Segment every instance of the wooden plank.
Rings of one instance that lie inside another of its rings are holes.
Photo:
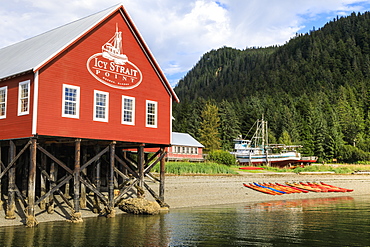
[[[128,176],[127,176],[116,167],[115,166],[114,170],[119,176],[123,178],[128,179]]]
[[[16,185],[15,183],[14,188],[15,192],[19,199],[22,203],[24,207],[27,207],[27,203],[26,203],[25,199]],[[0,163],[0,169],[5,169],[5,165],[1,162]],[[1,178],[0,180],[1,182]],[[0,187],[1,189],[1,185]]]
[[[126,162],[121,159],[116,155],[115,154],[115,159],[125,167],[134,177],[138,178],[138,176],[137,172],[132,169],[131,167],[126,164]]]
[[[0,177],[1,178],[8,172],[11,167],[12,169],[12,167],[19,158],[30,145],[31,143],[31,141],[27,142],[27,143],[20,152],[16,155],[15,154],[15,145],[13,141],[11,141],[9,142],[14,144],[10,144],[10,150],[13,145],[14,145],[14,157],[12,157],[11,161],[8,162],[10,162],[6,168],[1,172]]]
[[[107,152],[108,152],[109,148],[109,146],[107,146],[107,147],[91,159],[87,162],[81,166],[81,169],[85,169],[86,168],[94,162],[98,160],[98,158],[99,160],[101,156]]]
[[[103,203],[107,206],[109,205],[108,201],[104,195],[93,186],[81,177],[80,178],[80,182],[84,183],[86,187],[87,187],[91,190],[101,199]]]
[[[135,179],[130,185],[121,189],[119,194],[115,199],[115,206],[117,206],[122,199],[125,194],[134,186],[138,183],[139,180],[137,179]]]
[[[150,193],[158,203],[161,207],[169,207],[169,205],[167,204],[162,200],[161,199],[150,187],[151,186],[147,185],[144,181],[144,185],[145,187]]]
[[[160,155],[161,156],[157,158],[157,160],[150,165],[145,168],[144,173],[148,173],[159,161],[163,160],[164,156],[165,156],[166,152],[164,152]]]
[[[156,158],[157,158],[160,153],[161,153],[161,149],[160,149],[153,155],[145,162],[144,167],[147,167],[150,163],[151,162]]]
[[[54,193],[55,192],[61,187],[71,180],[74,177],[71,175],[66,175],[63,179],[63,180],[50,190],[44,195],[39,198],[35,203],[36,205],[38,204],[47,197]]]
[[[55,157],[55,156],[50,153],[42,147],[39,145],[37,145],[37,147],[40,151],[46,155],[51,159],[65,170],[70,174],[71,174],[75,173],[67,166],[62,162]],[[1,178],[1,174],[0,176]]]

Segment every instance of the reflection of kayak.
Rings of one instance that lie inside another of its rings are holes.
[[[238,169],[247,170],[262,170],[265,168],[259,167],[248,166],[246,167],[241,167]]]

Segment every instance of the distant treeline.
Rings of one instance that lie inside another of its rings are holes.
[[[305,147],[300,151],[306,155],[315,155],[325,162],[334,159],[345,162],[370,160],[370,12],[334,19],[318,30],[296,36],[284,45],[265,48],[249,48],[242,50],[225,47],[206,53],[178,84],[174,89],[182,102],[173,106],[174,123],[173,127],[174,131],[190,133],[206,146],[206,150],[221,149],[232,150],[232,140],[239,135],[245,136],[255,121],[263,116],[269,122],[269,143],[301,144]]]

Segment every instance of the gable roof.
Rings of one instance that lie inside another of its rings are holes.
[[[150,62],[166,88],[175,101],[179,102],[179,100],[166,78],[148,47],[133,23],[127,12],[122,5],[116,5],[107,9],[49,31],[28,39],[0,49],[0,81],[21,74],[32,71],[36,72],[59,54],[65,50],[81,38],[91,30],[109,17],[118,11],[120,11],[125,20],[133,31],[136,38]]]
[[[184,133],[172,132],[172,145],[180,146],[199,147],[205,147],[200,143],[188,133]]]

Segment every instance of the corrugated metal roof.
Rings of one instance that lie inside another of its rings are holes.
[[[28,71],[36,69],[44,63],[46,62],[88,31],[107,16],[122,5],[117,5],[97,13],[68,24],[15,44],[0,49],[0,79],[19,74]]]
[[[200,143],[194,138],[189,134],[185,133],[172,132],[172,145],[182,146],[199,147],[205,147]]]

